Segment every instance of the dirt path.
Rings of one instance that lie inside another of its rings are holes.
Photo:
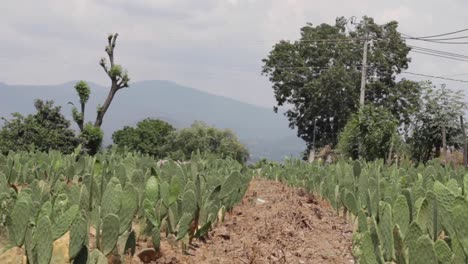
[[[253,180],[242,203],[236,207],[231,215],[226,215],[225,222],[213,230],[205,243],[195,241],[195,246],[189,250],[189,256],[180,254],[180,250],[170,246],[168,242],[163,241],[161,250],[163,255],[156,263],[200,263],[213,264],[224,263],[228,264],[287,263],[354,263],[351,253],[351,244],[352,230],[351,226],[345,223],[342,217],[337,217],[327,203],[321,201],[299,189],[286,187],[282,184],[264,180]]]

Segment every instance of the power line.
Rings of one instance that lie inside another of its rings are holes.
[[[459,58],[447,56],[437,54],[433,53],[426,52],[422,51],[413,50],[410,52],[421,54],[428,55],[436,57],[449,59],[454,60],[466,62],[468,62],[468,59]]]
[[[425,74],[409,72],[407,71],[403,71],[405,72],[401,72],[401,74],[407,74],[412,75],[425,77],[439,79],[458,82],[464,83],[468,83],[468,81],[466,80],[456,79],[443,77],[441,76],[437,76]]]
[[[405,36],[406,36],[411,39],[426,39],[431,38],[444,36],[451,35],[463,32],[468,31],[468,29],[461,29],[463,30],[459,30],[451,32],[441,34],[426,36],[419,37],[415,37],[405,34],[401,34]]]
[[[422,47],[410,45],[408,45],[408,47],[421,51],[429,52],[453,57],[464,58],[468,59],[468,55],[466,55],[455,53],[439,50]]]

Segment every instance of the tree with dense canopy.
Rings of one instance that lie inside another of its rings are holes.
[[[397,131],[398,121],[390,112],[382,107],[376,107],[372,105],[366,105],[357,113],[353,114],[339,136],[338,148],[341,154],[354,159],[362,158],[366,160],[385,159],[391,158],[392,154],[400,144],[400,138]]]
[[[244,163],[248,159],[249,153],[245,146],[241,144],[234,133],[229,130],[222,130],[208,126],[201,122],[194,122],[191,127],[182,129],[177,131],[169,124],[161,120],[150,119],[146,119],[138,123],[136,127],[126,127],[115,132],[112,137],[115,144],[119,147],[127,147],[128,149],[151,155],[157,158],[169,158],[177,160],[187,160],[191,158],[192,153],[197,152],[213,154],[221,158],[225,158],[230,157]]]
[[[410,60],[408,56],[409,48],[397,30],[398,23],[393,21],[382,25],[376,24],[372,18],[364,17],[362,22],[352,30],[347,28],[348,21],[342,17],[337,19],[335,25],[323,24],[315,26],[308,24],[301,29],[301,38],[295,42],[281,41],[275,45],[265,60],[262,73],[267,76],[272,83],[277,104],[274,109],[277,113],[278,107],[286,106],[287,110],[285,114],[289,120],[291,128],[297,128],[298,136],[307,142],[307,147],[311,147],[314,135],[314,120],[316,120],[316,143],[318,147],[330,144],[335,145],[338,140],[338,134],[345,126],[350,116],[358,110],[363,48],[363,39],[368,38],[370,42],[368,50],[368,62],[365,101],[389,110],[397,119],[400,125],[408,126],[411,115],[417,110],[420,93],[418,83],[407,80],[395,81],[396,75],[408,67]]]
[[[137,123],[136,127],[125,126],[124,128],[113,133],[112,138],[115,144],[121,147],[126,147],[131,150],[151,155],[157,158],[166,158],[168,150],[169,138],[175,130],[170,124],[164,121],[155,119],[149,119],[149,118]]]
[[[18,113],[13,113],[13,118],[9,120],[4,119],[5,123],[0,131],[0,153],[6,154],[10,151],[29,151],[33,149],[41,151],[47,151],[51,149],[60,151],[64,153],[71,153],[78,145],[80,141],[75,135],[74,131],[70,127],[70,122],[61,113],[61,107],[54,105],[53,101],[49,101],[35,100],[36,113],[25,117]]]

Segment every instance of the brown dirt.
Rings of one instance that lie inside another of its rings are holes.
[[[173,242],[164,239],[162,242],[161,255],[155,263],[173,264],[178,263],[210,263],[242,264],[283,263],[355,263],[351,254],[352,234],[352,225],[345,223],[344,218],[336,215],[327,203],[312,195],[306,193],[301,189],[287,187],[283,184],[265,180],[256,179],[251,182],[249,189],[241,204],[235,207],[232,214],[226,214],[225,221],[213,230],[206,241],[195,241],[188,251],[188,255],[183,255],[180,248],[175,247]]]

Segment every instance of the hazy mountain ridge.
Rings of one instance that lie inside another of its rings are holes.
[[[132,83],[130,88],[124,89],[118,92],[104,120],[103,127],[105,134],[105,144],[111,143],[111,136],[114,131],[126,125],[135,125],[138,121],[148,117],[159,118],[167,121],[179,128],[188,126],[196,120],[202,121],[220,128],[228,128],[237,133],[239,137],[249,148],[253,159],[263,157],[278,160],[290,155],[299,155],[305,148],[304,142],[296,137],[296,132],[288,128],[288,120],[280,114],[276,114],[270,109],[245,103],[226,97],[215,95],[167,81],[143,81]],[[11,113],[16,112],[27,114],[34,111],[33,101],[37,98],[45,100],[54,100],[56,104],[62,106],[62,112],[71,120],[71,107],[68,102],[78,103],[77,96],[73,87],[75,82],[55,85],[8,85],[0,82],[0,116],[9,118]],[[92,93],[86,111],[86,120],[94,121],[96,107],[103,102],[107,94],[108,89],[99,85],[91,83]]]

